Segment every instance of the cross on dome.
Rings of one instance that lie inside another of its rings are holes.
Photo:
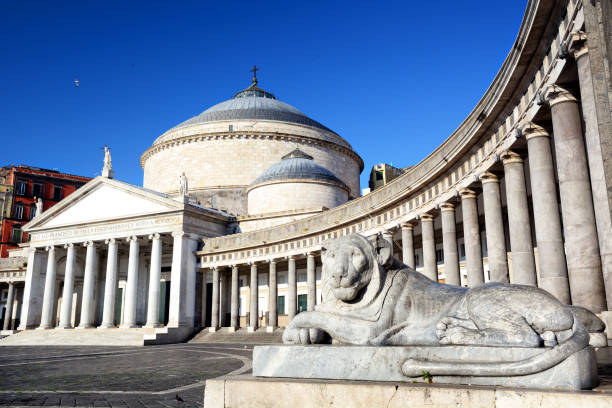
[[[258,80],[257,82],[256,72],[261,69],[259,68],[257,68],[255,64],[253,68],[248,72],[253,72],[253,81],[252,79],[253,84],[257,84]]]

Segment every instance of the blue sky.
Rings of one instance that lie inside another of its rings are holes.
[[[383,161],[401,167],[418,163],[455,130],[480,99],[501,66],[516,37],[527,0],[498,2],[476,0],[425,2],[234,1],[214,2],[16,1],[0,0],[0,138],[0,164],[28,164],[88,176],[100,175],[104,144],[111,145],[115,177],[140,186],[143,181],[138,158],[158,136],[173,126],[228,98],[251,83],[249,69],[257,63],[260,86],[343,136],[363,158],[366,166],[360,180],[364,188],[372,165]],[[78,78],[81,84],[77,89],[72,80]]]

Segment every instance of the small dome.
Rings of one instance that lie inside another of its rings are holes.
[[[283,157],[281,161],[275,164],[262,173],[250,186],[271,181],[307,179],[326,181],[339,185],[344,189],[348,190],[347,186],[330,171],[313,161],[313,157],[303,152],[298,148]]]
[[[258,87],[256,80],[248,88],[235,94],[233,98],[215,105],[206,110],[200,114],[174,127],[174,129],[196,124],[228,120],[252,119],[255,120],[268,120],[286,122],[309,126],[331,132],[335,133],[325,126],[318,122],[308,117],[296,108],[278,100],[273,94]]]

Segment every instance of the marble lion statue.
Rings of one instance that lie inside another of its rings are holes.
[[[468,288],[442,284],[431,280],[393,258],[391,245],[379,236],[368,239],[356,234],[327,242],[322,251],[322,301],[313,311],[300,313],[290,323],[283,335],[283,343],[296,344],[327,343],[330,337],[334,343],[358,345],[466,346],[515,347],[547,347],[546,351],[518,362],[494,363],[429,361],[410,359],[402,363],[402,372],[409,377],[421,376],[424,371],[437,375],[468,375],[491,376],[526,375],[548,369],[589,345],[589,334],[579,319],[601,322],[594,314],[583,308],[571,308],[562,304],[546,291],[535,287],[494,283]]]

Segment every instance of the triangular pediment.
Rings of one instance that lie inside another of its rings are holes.
[[[98,177],[88,183],[53,207],[43,213],[40,217],[36,217],[25,226],[25,230],[41,229],[95,222],[100,222],[171,211],[184,208],[183,204],[165,195],[161,194],[125,183],[114,180]]]

